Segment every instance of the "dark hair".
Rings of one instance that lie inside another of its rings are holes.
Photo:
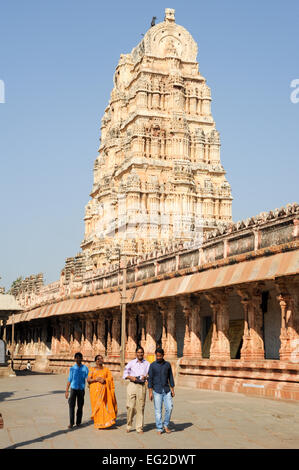
[[[144,348],[141,346],[137,346],[136,350],[136,354],[138,350],[142,350],[144,354]]]
[[[158,347],[155,352],[155,354],[159,353],[163,355],[164,357],[164,350],[162,348]]]
[[[95,361],[97,361],[97,358],[100,357],[103,359],[103,356],[100,354],[99,354],[95,356]]]
[[[75,353],[74,357],[76,360],[76,357],[80,357],[83,358],[83,356],[81,352],[76,352],[78,353]]]

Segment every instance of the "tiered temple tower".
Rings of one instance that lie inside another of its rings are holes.
[[[90,260],[90,268],[100,268],[116,260],[121,253],[131,257],[156,250],[177,241],[186,242],[201,238],[203,232],[215,229],[217,225],[231,221],[231,190],[220,161],[220,139],[211,112],[211,93],[205,79],[199,72],[197,60],[197,44],[187,30],[175,23],[174,9],[166,9],[164,21],[150,28],[140,43],[128,54],[122,54],[114,74],[114,87],[102,120],[99,154],[94,163],[94,182],[90,200],[86,206],[85,223],[85,236],[81,246]]]

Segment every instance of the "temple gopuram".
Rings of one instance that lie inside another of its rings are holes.
[[[201,241],[204,233],[232,220],[231,207],[232,200],[230,186],[225,177],[225,172],[220,160],[220,138],[211,113],[211,93],[205,79],[199,72],[197,58],[197,44],[187,30],[175,23],[174,10],[166,9],[164,22],[151,27],[141,42],[130,54],[122,54],[114,75],[114,87],[102,120],[100,152],[94,164],[94,182],[90,200],[86,207],[85,218],[85,237],[80,247],[90,260],[89,269],[106,266],[118,259],[120,252],[129,258],[163,248],[174,242]]]
[[[294,203],[236,222],[232,221],[231,190],[220,160],[220,138],[211,114],[211,93],[205,79],[199,72],[197,60],[197,44],[185,28],[176,24],[174,10],[166,8],[164,21],[151,27],[131,53],[121,55],[114,77],[114,87],[102,120],[100,146],[94,165],[94,182],[85,213],[85,234],[78,255],[66,259],[58,281],[45,285],[42,273],[15,282],[11,292],[23,310],[2,324],[2,332],[13,355],[15,368],[24,368],[29,359],[35,371],[67,372],[76,351],[82,351],[86,365],[93,365],[95,354],[102,354],[108,367],[119,377],[121,334],[121,305],[126,304],[126,362],[134,357],[136,346],[140,344],[145,350],[145,356],[151,358],[157,345],[161,345],[175,372],[177,385],[249,394],[280,399],[299,400],[299,205]]]

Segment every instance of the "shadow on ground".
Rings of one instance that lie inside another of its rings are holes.
[[[15,391],[11,391],[13,392],[0,392],[0,402],[5,400],[9,397],[13,395],[14,395]]]
[[[53,373],[42,372],[30,371],[26,369],[20,370],[16,370],[14,369],[16,376],[27,376],[31,375],[35,376],[42,375],[53,375]]]
[[[194,425],[190,422],[184,423],[175,424],[171,422],[170,422],[169,428],[174,432],[179,432],[184,430]],[[149,423],[144,426],[144,432],[150,431],[151,430],[156,429],[156,427],[155,423]]]
[[[79,428],[75,426],[74,428],[70,429],[65,429],[56,431],[41,437],[34,439],[26,441],[21,442],[5,448],[6,449],[16,449],[16,448],[36,443],[41,442],[43,442],[48,439],[54,438],[57,436],[69,433],[70,432],[76,432],[76,430],[89,426],[93,423],[93,420],[89,420],[88,422],[85,422],[81,424]]]
[[[55,394],[63,394],[66,392],[63,390],[55,390],[48,393],[36,395],[28,396],[26,397],[6,399],[11,396],[16,392],[4,392],[0,393],[0,402],[3,401],[15,401],[24,400],[30,398],[35,398],[39,397],[44,396]]]

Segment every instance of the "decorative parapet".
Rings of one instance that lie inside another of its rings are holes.
[[[11,292],[16,298],[19,304],[24,308],[30,308],[34,305],[53,301],[61,296],[71,294],[71,292],[77,292],[82,290],[82,286],[83,276],[86,269],[86,255],[82,253],[78,253],[75,257],[71,257],[66,259],[64,267],[61,272],[60,280],[44,286],[43,272],[36,275],[31,275],[22,280],[19,280],[15,282]]]
[[[296,202],[270,212],[263,212],[258,215],[236,223],[220,224],[216,230],[204,234],[202,243],[178,243],[166,246],[161,251],[157,251],[141,256],[137,256],[129,261],[127,267],[127,283],[135,282],[154,277],[161,274],[174,273],[180,269],[199,266],[239,255],[285,244],[294,241],[299,235],[299,206]],[[116,284],[109,281],[119,269],[118,265],[114,264],[105,269],[100,269],[92,273],[85,273],[83,284],[88,285],[94,280],[104,288],[111,287]]]
[[[15,296],[17,296],[22,293],[26,293],[28,294],[35,293],[39,293],[42,286],[43,286],[44,282],[43,277],[43,273],[40,273],[36,275],[31,275],[27,277],[24,279],[19,279],[15,281],[14,285],[11,289],[11,294]]]
[[[219,226],[217,230],[205,235],[202,243],[187,244],[181,243],[165,246],[162,251],[157,251],[141,256],[137,256],[129,261],[127,265],[127,282],[130,287],[179,275],[186,274],[199,270],[211,265],[215,267],[220,266],[224,263],[238,262],[257,256],[266,256],[284,249],[298,249],[299,211],[299,205],[295,203],[267,213],[265,212],[241,222]],[[27,310],[39,305],[74,297],[92,295],[96,293],[113,291],[122,287],[122,272],[119,263],[110,264],[106,269],[102,268],[92,271],[86,271],[88,260],[85,254],[79,253],[75,258],[67,258],[60,280],[45,286],[40,286],[39,291],[29,292],[29,286],[34,286],[33,279],[42,279],[40,275],[30,277],[20,283],[24,290],[19,289],[17,299],[21,306]]]
[[[296,214],[299,219],[299,206],[297,203],[287,204],[285,207],[277,208],[273,211],[266,212],[262,212],[254,217],[248,218],[244,220],[233,223],[224,224],[215,230],[209,233],[205,233],[205,239],[207,240],[218,237],[228,234],[243,231],[249,228],[253,229],[253,227],[267,230],[266,226],[270,227],[277,222],[281,223],[285,219],[288,217],[296,216]]]

